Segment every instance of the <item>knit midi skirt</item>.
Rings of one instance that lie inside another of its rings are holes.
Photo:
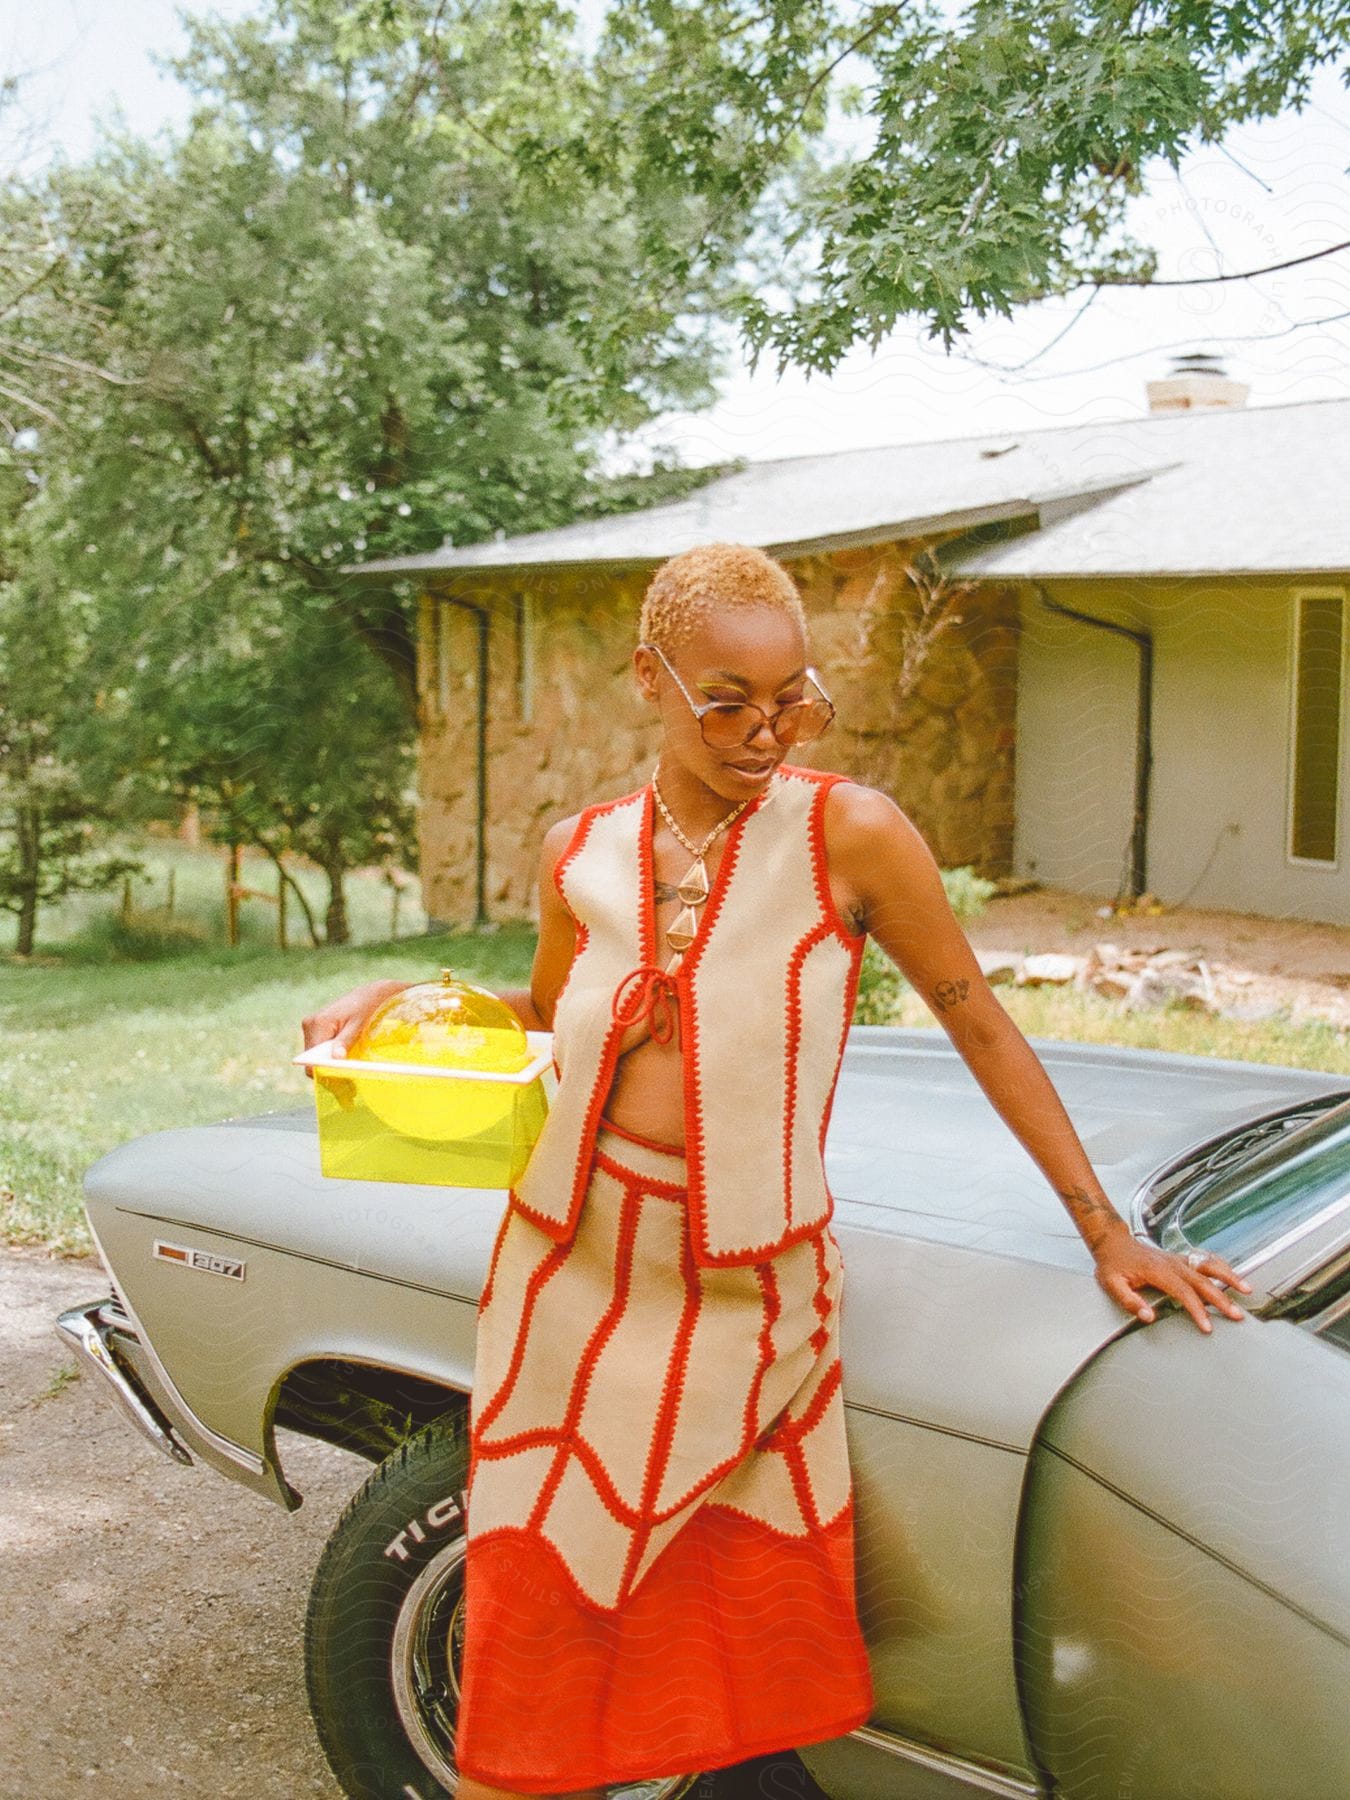
[[[682,1153],[601,1124],[581,1215],[572,1241],[560,1245],[510,1206],[497,1235],[479,1308],[467,1498],[461,1686],[455,1753],[459,1773],[527,1793],[554,1793],[711,1769],[851,1731],[869,1718],[874,1692],[855,1602],[853,1486],[846,1448],[838,1336],[844,1263],[829,1226],[758,1264],[708,1269],[692,1260]]]

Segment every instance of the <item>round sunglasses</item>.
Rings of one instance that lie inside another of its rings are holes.
[[[761,708],[749,703],[713,701],[697,704],[659,646],[643,642],[636,647],[653,650],[677,684],[698,721],[704,742],[712,749],[738,748],[748,742],[757,732],[762,722],[767,722],[777,742],[786,747],[811,741],[820,737],[835,718],[835,708],[825,691],[814,668],[808,666],[804,672],[818,690],[820,698],[794,700],[777,709],[771,716]]]

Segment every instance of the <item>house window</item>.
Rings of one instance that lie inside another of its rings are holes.
[[[1341,788],[1340,773],[1344,684],[1345,603],[1344,590],[1299,591],[1294,594],[1289,853],[1294,860],[1328,864],[1337,863]]]

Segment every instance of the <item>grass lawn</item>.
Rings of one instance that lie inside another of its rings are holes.
[[[88,1165],[111,1147],[151,1131],[312,1103],[310,1081],[289,1059],[302,1048],[301,1018],[348,989],[380,976],[433,980],[443,965],[495,989],[527,983],[535,944],[533,930],[522,927],[481,935],[451,933],[336,949],[278,951],[261,947],[220,948],[150,963],[0,966],[0,1083],[6,1100],[0,1115],[0,1233],[10,1242],[46,1243],[59,1255],[92,1251],[83,1217],[80,1180]]]
[[[1225,1059],[1243,1060],[1350,1075],[1350,1033],[1326,1021],[1296,1023],[1279,1016],[1254,1023],[1224,1018],[1176,1006],[1127,1012],[1100,996],[1049,985],[1019,987],[1001,984],[994,991],[1025,1036],[1089,1043],[1123,1045]],[[906,984],[891,1023],[907,1026],[935,1025],[933,1014]]]
[[[332,949],[278,951],[255,941],[144,963],[49,959],[0,967],[0,1076],[6,1100],[0,1120],[0,1233],[10,1241],[48,1245],[56,1255],[92,1250],[82,1214],[81,1177],[91,1161],[121,1142],[155,1130],[311,1103],[312,1087],[290,1058],[301,1046],[300,1018],[347,989],[378,976],[432,980],[443,964],[494,989],[527,984],[535,933],[520,925],[492,933],[454,932]],[[1105,999],[1058,987],[998,988],[1007,1011],[1029,1037],[1135,1045],[1350,1074],[1350,1041],[1332,1025],[1229,1021],[1179,1009],[1127,1014]],[[941,1030],[918,997],[902,984],[893,1022]]]
[[[144,863],[142,872],[129,878],[133,911],[150,927],[170,919],[175,929],[195,935],[204,944],[225,944],[225,852],[219,847],[192,847],[172,837],[146,834],[118,839],[113,848]],[[55,954],[63,960],[107,961],[113,948],[121,888],[113,892],[78,893],[43,909],[39,918],[38,955]],[[352,942],[375,942],[422,932],[428,927],[415,880],[399,901],[397,929],[393,922],[393,894],[375,871],[352,872],[345,885]],[[276,946],[276,867],[260,851],[245,849],[240,862],[240,883],[269,898],[248,897],[239,903],[240,946]],[[287,865],[322,929],[329,884],[320,870],[298,859],[289,859]],[[293,894],[287,897],[287,943],[292,947],[311,945],[303,913]]]

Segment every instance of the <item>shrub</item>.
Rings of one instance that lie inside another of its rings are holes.
[[[63,956],[78,961],[115,962],[143,962],[194,954],[216,941],[208,926],[188,917],[158,909],[126,915],[110,912],[95,916],[62,949]]]
[[[870,936],[865,944],[852,1023],[860,1025],[882,1025],[892,1023],[898,1011],[901,995],[907,984],[896,966]],[[976,917],[983,911],[987,901],[996,891],[996,883],[976,874],[970,865],[942,872],[943,885],[955,916],[962,921]]]

